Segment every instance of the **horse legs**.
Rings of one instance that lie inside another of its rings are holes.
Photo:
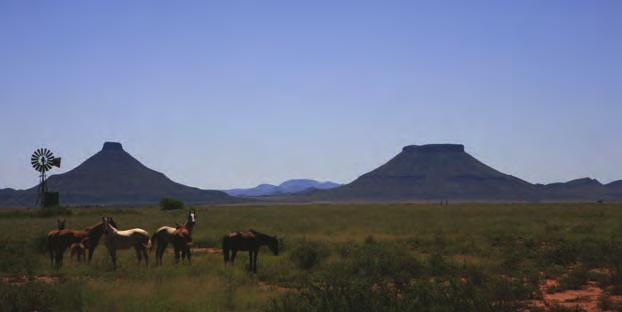
[[[162,260],[164,252],[167,246],[167,242],[166,242],[163,240],[158,240],[157,244],[156,255],[156,264],[161,265],[162,265]]]
[[[257,262],[258,250],[254,250],[251,252],[252,256],[252,269],[254,273],[257,273]]]
[[[135,246],[135,249],[134,247],[137,256],[138,264],[140,264],[142,256],[142,252],[140,248],[140,246]]]
[[[55,256],[54,249],[50,248],[49,252],[50,258],[51,263],[52,267],[55,267]]]
[[[116,250],[112,249],[110,249],[109,252],[113,265],[113,267],[116,271]]]
[[[48,250],[50,258],[51,264],[53,267],[54,265],[54,248],[52,243],[51,242],[51,238],[48,238]]]
[[[59,248],[54,251],[54,256],[55,260],[54,267],[59,270],[62,265],[62,256],[63,256],[61,252],[60,248]]]
[[[174,250],[175,264],[178,264],[180,259],[181,251],[181,249],[176,246],[174,246]]]
[[[148,261],[149,263],[147,248],[146,249],[143,245],[142,252],[145,260],[145,264],[147,268],[149,264]]]
[[[249,250],[249,266],[248,270],[252,272],[253,270],[253,251],[251,250]]]
[[[231,263],[234,264],[235,256],[236,258],[237,251],[238,250],[234,249],[231,252]]]
[[[92,257],[94,253],[95,246],[93,246],[88,248],[88,263],[90,264]]]
[[[186,246],[186,250],[185,252],[187,256],[188,260],[188,263],[191,264],[191,250],[189,246]]]
[[[65,247],[59,247],[55,249],[56,267],[58,270],[61,266],[62,268],[64,253],[66,249]]]

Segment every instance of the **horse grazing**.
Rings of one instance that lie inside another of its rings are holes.
[[[136,251],[138,262],[139,264],[144,256],[146,266],[148,266],[148,257],[147,250],[150,246],[151,242],[149,235],[145,230],[137,228],[121,231],[112,225],[111,218],[105,217],[101,219],[104,226],[104,243],[108,250],[112,260],[114,269],[116,269],[116,251],[119,249],[128,249],[133,247]]]
[[[173,244],[176,263],[178,263],[180,258],[185,259],[186,255],[188,257],[188,261],[191,262],[190,242],[192,241],[191,235],[196,222],[196,211],[192,208],[188,213],[186,222],[182,225],[176,224],[176,227],[164,226],[160,227],[153,235],[151,238],[152,244],[150,251],[156,246],[156,264],[161,265],[163,255],[169,243]]]
[[[57,219],[57,228],[56,230],[52,230],[48,232],[48,250],[50,258],[52,265],[54,265],[55,253],[55,251],[53,247],[53,242],[54,238],[60,231],[65,229],[66,220],[64,218],[63,220]]]
[[[279,250],[277,237],[261,233],[251,229],[247,232],[230,232],[225,235],[222,240],[222,246],[225,264],[226,265],[229,261],[233,264],[238,250],[245,251],[249,251],[249,269],[256,274],[257,268],[257,257],[259,249],[262,245],[267,245],[274,255],[278,255]],[[229,253],[231,250],[231,256]]]

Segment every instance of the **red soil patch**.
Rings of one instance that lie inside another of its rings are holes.
[[[295,290],[292,288],[283,287],[269,284],[264,282],[259,282],[259,288],[266,291],[275,290],[280,293],[283,293],[291,291]]]
[[[196,247],[198,248],[192,248],[192,253],[197,253],[202,254],[200,253],[209,254],[222,254],[222,249],[216,248],[202,248]]]
[[[10,276],[2,277],[1,282],[7,284],[20,286],[26,284],[30,282],[36,281],[45,283],[52,284],[64,281],[64,278],[57,276],[46,275],[30,276],[23,275],[19,276]]]
[[[604,292],[605,291],[594,282],[590,282],[581,289],[577,290],[568,290],[550,293],[547,290],[558,285],[558,281],[551,279],[547,279],[539,286],[543,297],[541,300],[532,300],[529,304],[530,306],[544,308],[548,310],[551,306],[557,305],[573,309],[578,307],[579,308],[589,312],[596,312],[601,311],[598,306],[599,299]],[[617,303],[619,300],[618,296],[609,296],[609,299]]]
[[[197,247],[193,247],[191,248],[192,254],[222,254],[222,249],[216,248],[207,248]],[[175,252],[174,251],[172,248],[167,248],[166,252],[171,254]]]

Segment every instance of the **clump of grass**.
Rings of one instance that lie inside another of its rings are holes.
[[[40,282],[35,281],[29,282],[22,285],[9,285],[4,283],[0,283],[0,310],[5,311],[48,311],[52,310],[67,311],[77,311],[81,310],[83,304],[79,285],[75,283],[61,283],[52,285]]]
[[[584,266],[580,265],[575,267],[566,274],[562,276],[559,280],[559,285],[553,290],[557,291],[572,290],[576,290],[582,288],[587,283],[589,278],[588,269]]]
[[[0,272],[3,274],[24,274],[31,275],[38,267],[38,256],[32,245],[27,242],[8,240],[0,240]]]
[[[329,249],[325,246],[318,242],[317,242],[304,239],[299,241],[290,254],[290,260],[295,264],[297,268],[304,270],[309,270],[318,265],[323,259],[327,257],[330,253]]]

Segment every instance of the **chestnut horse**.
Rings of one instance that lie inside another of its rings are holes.
[[[111,218],[107,218],[102,218],[102,222],[104,225],[104,243],[108,250],[112,260],[114,269],[116,269],[116,259],[117,261],[116,252],[119,249],[125,249],[134,248],[137,255],[138,262],[139,264],[144,256],[146,266],[148,266],[148,257],[147,250],[150,246],[151,242],[149,235],[144,229],[137,228],[126,230],[119,230],[111,224]]]
[[[162,226],[151,236],[152,244],[150,251],[156,246],[156,264],[161,265],[163,255],[168,244],[169,243],[173,244],[176,263],[178,263],[180,258],[184,259],[187,255],[189,263],[191,260],[190,243],[192,240],[191,235],[196,222],[196,211],[192,208],[188,213],[186,222],[182,225],[176,224],[175,228],[168,226]]]
[[[50,258],[51,264],[54,265],[55,253],[55,251],[52,245],[52,241],[54,240],[54,236],[56,236],[61,230],[65,229],[66,220],[64,218],[63,220],[57,219],[57,228],[56,230],[52,230],[48,232],[48,250]]]
[[[60,230],[56,233],[54,235],[48,236],[48,246],[52,258],[52,265],[58,268],[62,265],[64,252],[74,243],[79,243],[86,239],[85,243],[85,248],[89,250],[88,259],[90,263],[95,248],[98,244],[104,230],[104,226],[103,222],[94,225],[83,230],[78,230],[66,229]],[[114,220],[110,219],[110,223],[116,226]]]
[[[249,252],[249,270],[256,273],[257,269],[257,257],[259,249],[262,245],[267,245],[274,255],[278,255],[279,248],[278,247],[278,241],[277,237],[261,233],[251,229],[247,232],[230,232],[225,235],[222,240],[222,246],[225,264],[230,261],[233,264],[238,250]],[[228,254],[231,250],[231,256]]]

